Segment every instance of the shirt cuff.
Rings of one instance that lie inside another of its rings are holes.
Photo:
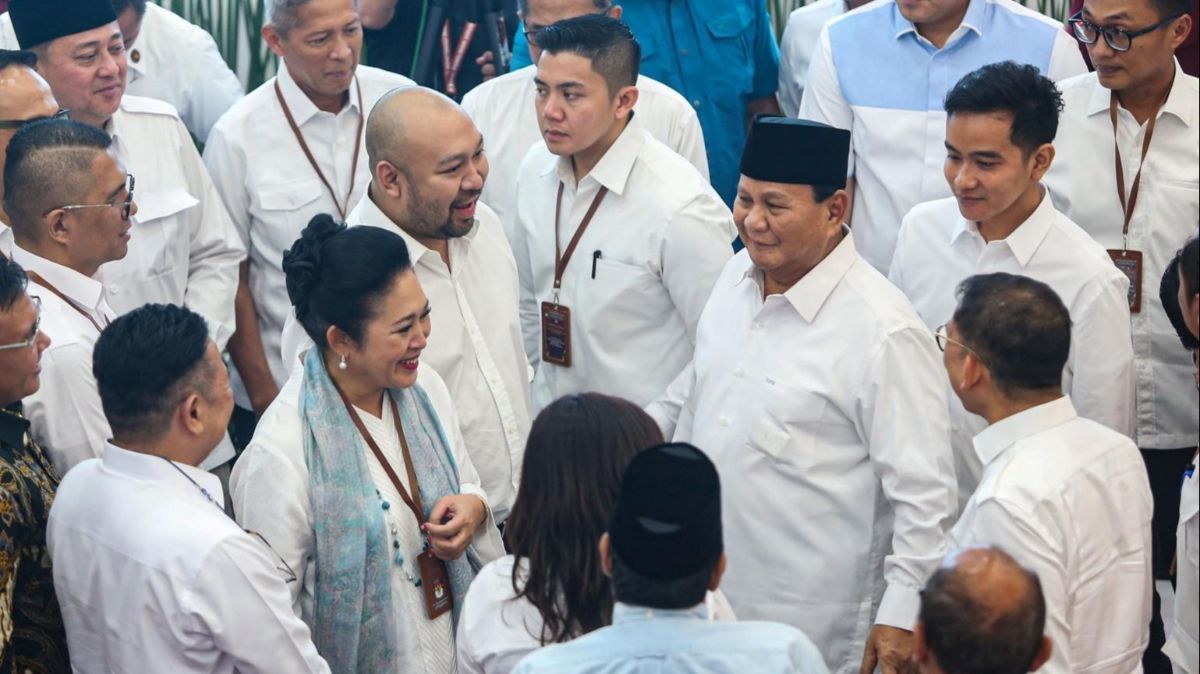
[[[479,485],[465,483],[460,486],[460,494],[465,495],[473,495],[478,497],[485,503],[486,516],[476,529],[470,545],[484,564],[505,555],[503,543],[499,533],[492,509],[485,492]]]
[[[918,589],[894,584],[889,584],[884,593],[876,616],[875,623],[910,631],[914,629],[920,606],[920,595]]]

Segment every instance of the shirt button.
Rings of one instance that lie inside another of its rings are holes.
[[[684,48],[680,50],[680,54],[683,56],[687,56],[688,54],[688,50],[685,48]]]
[[[698,99],[692,101],[692,103],[693,107],[697,108],[701,107],[702,101]]]
[[[740,365],[733,370],[734,376],[739,378],[744,376],[745,372],[744,368]]]
[[[727,416],[722,416],[719,421],[719,422],[722,427],[726,427],[730,426],[731,422],[730,418]]]
[[[760,327],[760,323],[756,321],[750,325],[751,330],[758,330]]]

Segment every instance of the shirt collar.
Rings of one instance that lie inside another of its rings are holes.
[[[617,602],[613,608],[613,624],[640,622],[658,619],[691,619],[708,620],[708,606],[703,602],[695,606],[684,609],[660,609],[638,606]]]
[[[1049,232],[1058,213],[1044,186],[1039,186],[1042,192],[1042,198],[1034,212],[1007,237],[1003,241],[1007,245],[1022,268],[1026,266]],[[951,244],[956,243],[962,236],[970,234],[982,239],[976,223],[960,217],[951,234]]]
[[[168,460],[163,457],[123,449],[107,441],[101,459],[104,470],[140,481],[161,483],[173,491],[192,494],[201,503],[207,503],[209,499],[201,492],[201,488],[207,491],[215,505],[223,510],[224,494],[218,477],[200,468]],[[197,484],[200,488],[188,481],[188,477]]]
[[[955,43],[961,34],[962,29],[970,30],[983,37],[987,12],[987,0],[970,0],[967,10],[958,28],[947,41],[943,48]],[[911,33],[915,36],[919,36],[914,25],[900,13],[898,5],[894,2],[891,9],[892,13],[894,35],[895,39],[899,39],[905,35]]]
[[[84,308],[99,311],[101,301],[103,294],[103,285],[100,279],[102,272],[98,271],[95,278],[88,277],[70,268],[51,261],[29,252],[14,243],[13,248],[13,260],[25,269],[34,271],[67,297]]]
[[[20,448],[24,446],[26,432],[29,427],[30,422],[22,416],[22,407],[19,401],[0,410],[0,444],[14,448]]]
[[[1183,71],[1177,59],[1174,59],[1175,73],[1172,87],[1159,114],[1172,114],[1190,128],[1196,121],[1197,104],[1185,85],[1188,76]],[[1092,116],[1103,113],[1107,116],[1110,106],[1112,91],[1102,85],[1096,74],[1092,73],[1093,81],[1092,92],[1088,102],[1087,115]]]
[[[645,135],[639,118],[632,113],[625,128],[613,144],[585,178],[590,177],[613,193],[621,195],[625,188],[634,164],[645,142]],[[561,156],[555,165],[559,178],[564,184],[575,185],[574,173],[571,156]]]
[[[278,66],[276,78],[285,101],[297,126],[302,126],[313,117],[321,112],[307,95],[300,88],[292,76],[285,60]],[[353,110],[361,114],[362,106],[358,96],[359,85],[356,73],[349,87],[348,104],[340,111]]]
[[[391,220],[374,201],[371,195],[372,186],[366,192],[347,218],[349,224],[375,227],[396,233],[403,239],[408,250],[410,259],[415,265],[428,254],[435,256],[440,261],[440,255],[426,246]],[[449,243],[452,249],[461,243],[465,244],[473,240],[479,229],[478,219],[475,224],[466,235],[450,239]]]
[[[1066,394],[1054,400],[1028,409],[994,423],[975,436],[973,440],[974,450],[985,467],[997,459],[1009,448],[1018,442],[1032,435],[1066,423],[1078,417],[1072,402]]]
[[[843,238],[832,251],[802,278],[783,294],[785,298],[808,323],[812,323],[820,309],[836,287],[857,260],[857,254],[851,230],[843,224]],[[762,272],[751,263],[739,283],[751,278],[762,294]]]

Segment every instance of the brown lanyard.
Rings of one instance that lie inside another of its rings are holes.
[[[1151,141],[1159,111],[1166,102],[1165,98],[1154,110],[1147,122],[1138,168],[1129,193],[1128,202],[1125,195],[1125,181],[1122,160],[1118,142],[1118,101],[1115,91],[1110,96],[1110,116],[1113,128],[1114,136],[1115,170],[1117,183],[1118,195],[1124,213],[1123,230],[1123,249],[1128,249],[1128,237],[1130,224],[1139,193],[1141,174]]]
[[[34,271],[26,270],[26,274],[29,279],[42,286],[61,299],[69,306],[89,321],[96,329],[98,333],[103,331],[103,327],[107,327],[108,322],[106,318],[103,326],[101,326],[92,315],[79,306],[53,285],[44,279],[41,275]]]
[[[345,199],[345,206],[340,202],[333,187],[321,170],[309,148],[284,98],[277,77],[274,86],[276,95],[292,132],[308,161],[333,200],[342,220],[345,220],[354,188],[358,160],[361,147],[364,128],[365,113],[362,107],[363,103],[361,91],[361,86],[355,77],[355,84],[358,97],[359,117],[353,156],[349,187]]]
[[[554,283],[553,287],[554,295],[553,300],[554,304],[558,304],[558,294],[561,287],[562,276],[583,234],[599,207],[608,192],[607,187],[601,186],[571,239],[565,252],[561,252],[559,229],[564,188],[564,184],[560,181],[557,194],[555,216],[555,232],[556,250]]]
[[[425,523],[425,518],[417,479],[415,473],[411,456],[396,404],[391,395],[386,393],[406,465],[409,489],[406,490],[390,463],[364,425],[356,410],[339,387],[335,385],[350,417],[360,434],[379,462],[403,500],[413,513],[419,527]]]

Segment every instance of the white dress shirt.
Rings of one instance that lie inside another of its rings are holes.
[[[310,481],[304,450],[305,422],[299,413],[304,371],[299,365],[261,419],[251,442],[236,464],[229,483],[238,522],[248,529],[261,533],[301,580],[289,585],[293,610],[312,626],[315,615],[316,543]],[[453,632],[449,613],[432,622],[426,617],[422,590],[406,577],[405,570],[390,559],[392,604],[397,616],[409,615],[419,634],[402,634],[415,660],[395,662],[394,673],[450,671],[454,661]],[[454,407],[444,383],[431,368],[421,365],[417,383],[424,388],[445,431],[457,467],[461,494],[475,494],[488,501],[470,457],[465,452]],[[410,568],[423,547],[423,535],[379,461],[363,444],[350,449],[365,452],[373,485],[382,499],[394,505],[385,511],[388,540],[398,544]],[[359,415],[398,475],[404,475],[405,463],[389,408],[385,403],[382,420],[360,410]],[[481,561],[488,562],[505,554],[489,507],[487,518],[477,527],[472,544]]]
[[[119,315],[149,303],[183,304],[206,319],[211,337],[222,350],[235,328],[234,299],[237,289],[239,264],[246,258],[245,250],[188,132],[170,105],[157,100],[126,95],[106,129],[112,136],[116,154],[136,180],[134,198],[138,207],[126,257],[103,266],[107,299]]]
[[[55,590],[62,609],[73,667],[78,672],[129,672],[150,671],[203,674],[330,672],[311,641],[308,627],[290,611],[285,569],[263,543],[240,529],[219,505],[223,496],[220,479],[198,468],[106,444],[102,458],[85,461],[61,481],[48,517],[47,546],[53,561]]]
[[[1045,633],[1053,642],[1051,660],[1039,671],[1054,674],[1077,672],[1140,673],[1142,655],[1148,641],[1151,604],[1151,553],[1150,526],[1152,501],[1144,464],[1132,440],[1078,415],[1068,395],[996,422],[975,437],[974,446],[984,467],[983,479],[950,535],[952,549],[997,545],[1039,576],[1047,608]]]
[[[951,195],[942,170],[946,154],[944,96],[961,78],[988,63],[1008,60],[1033,65],[1055,82],[1087,71],[1076,42],[1057,21],[1010,0],[970,0],[962,22],[940,49],[918,33],[914,25],[901,15],[895,0],[877,0],[829,21],[822,31],[812,59],[799,116],[851,131],[850,173],[855,179],[852,221],[863,257],[886,275],[901,218],[917,203]]]
[[[1196,478],[1196,457],[1185,478],[1181,497],[1179,522],[1176,533],[1177,541],[1176,561],[1177,571],[1174,604],[1174,626],[1169,631],[1169,638],[1162,651],[1171,658],[1176,674],[1200,674],[1200,479]]]
[[[296,84],[284,62],[277,75],[240,100],[212,128],[203,158],[249,254],[249,289],[254,300],[265,355],[277,385],[283,385],[290,369],[281,361],[280,334],[290,307],[282,266],[283,252],[292,246],[313,216],[324,213],[340,218],[338,206],[350,209],[363,196],[371,174],[364,139],[355,171],[352,165],[359,122],[385,92],[413,82],[405,77],[366,66],[358,66],[346,106],[337,115],[319,110]],[[288,124],[274,91],[276,82],[317,163],[337,194],[336,204],[309,163]],[[250,404],[239,379],[234,380],[238,404],[248,409]],[[355,173],[350,198],[345,199]],[[363,101],[357,97],[360,84]]]
[[[680,379],[690,379],[673,439],[693,443],[711,456],[721,476],[723,527],[728,566],[722,585],[740,619],[780,621],[798,628],[818,645],[831,671],[857,672],[868,632],[875,623],[911,630],[917,618],[919,590],[945,553],[945,534],[956,505],[943,370],[934,340],[904,297],[858,255],[849,229],[835,249],[787,292],[763,297],[762,276],[744,250],[727,264],[699,321],[693,365]]]
[[[82,460],[100,456],[111,431],[103,411],[92,367],[93,350],[100,333],[95,326],[105,327],[116,315],[105,300],[101,271],[92,279],[67,267],[38,256],[14,244],[11,258],[29,272],[37,273],[72,301],[71,305],[31,278],[28,285],[28,294],[41,298],[42,308],[40,328],[52,341],[42,355],[39,390],[24,399],[24,413],[30,424],[30,436],[44,448],[59,474],[64,475]]]
[[[1131,317],[1136,384],[1136,442],[1141,449],[1195,447],[1200,433],[1197,411],[1200,401],[1192,377],[1190,354],[1180,347],[1179,340],[1162,307],[1158,289],[1164,268],[1200,222],[1200,88],[1197,78],[1184,74],[1177,63],[1174,84],[1158,118],[1140,181],[1139,195],[1129,228],[1128,249],[1143,252],[1142,310]],[[1065,106],[1055,143],[1056,155],[1045,181],[1058,208],[1081,226],[1104,248],[1119,249],[1123,247],[1123,213],[1116,191],[1113,131],[1109,112],[1110,94],[1093,72],[1061,83]],[[1136,175],[1146,129],[1126,109],[1118,107],[1118,136],[1127,190]]]
[[[1127,298],[1128,281],[1103,250],[1080,227],[1055,209],[1050,198],[1044,195],[1036,211],[1006,239],[986,242],[975,224],[962,218],[954,197],[917,205],[903,220],[889,278],[906,295],[931,331],[951,320],[956,307],[957,284],[971,275],[1004,272],[1030,277],[1049,285],[1066,305],[1071,317],[1071,346],[1062,385],[1079,407],[1080,414],[1130,437],[1133,433],[1134,365]],[[956,395],[950,394],[952,439],[955,456],[960,505],[964,505],[978,484],[982,468],[971,440],[987,426],[984,419],[965,410]]]
[[[535,411],[564,395],[588,390],[619,396],[644,406],[658,397],[691,359],[695,326],[714,282],[732,253],[731,244],[736,235],[731,213],[709,183],[680,156],[648,134],[636,115],[594,168],[576,184],[570,157],[556,157],[543,145],[534,145],[522,164],[517,188],[518,230],[513,244],[522,283],[522,315],[527,354],[537,370],[532,388]],[[559,183],[565,186],[558,234],[564,251],[602,185],[609,189],[565,271],[558,302],[571,310],[572,366],[563,367],[541,361],[540,302],[552,300],[555,259],[554,211]]]
[[[540,612],[526,597],[517,598],[512,583],[515,566],[515,557],[508,555],[488,564],[481,570],[472,584],[463,603],[456,642],[458,674],[508,674],[528,654],[542,647],[541,636],[544,623]],[[728,622],[737,620],[721,590],[706,593],[706,605],[710,620]],[[521,565],[521,578],[526,577],[527,559]]]
[[[528,66],[485,82],[468,92],[461,103],[482,134],[492,171],[484,187],[481,199],[495,210],[509,238],[514,238],[516,210],[516,184],[520,164],[531,147],[544,144],[538,122],[535,84],[536,66]],[[709,176],[707,155],[699,120],[692,106],[677,91],[641,74],[636,83],[639,95],[635,110],[644,127],[654,137],[688,160],[707,180]]]
[[[481,202],[477,205],[476,224],[466,236],[448,240],[451,264],[449,269],[437,251],[429,249],[395,225],[367,195],[362,199],[347,219],[351,225],[372,226],[396,233],[405,240],[417,277],[430,302],[432,327],[428,346],[422,353],[422,360],[440,375],[451,394],[461,425],[465,448],[477,468],[497,522],[506,521],[519,484],[525,442],[531,423],[529,407],[530,386],[518,312],[519,284],[513,255],[494,212]],[[292,311],[288,316],[282,335],[284,362],[296,362],[301,352],[313,345]]]
[[[795,118],[799,112],[809,68],[822,28],[831,19],[848,11],[845,0],[818,0],[803,5],[790,13],[780,44],[779,80],[777,96],[783,114]]]

